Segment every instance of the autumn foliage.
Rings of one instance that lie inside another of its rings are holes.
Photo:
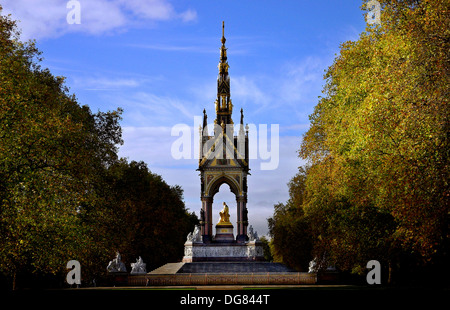
[[[114,258],[116,251],[120,251],[127,266],[141,255],[150,270],[166,262],[182,259],[184,239],[197,220],[196,216],[187,212],[183,200],[183,190],[178,186],[169,186],[160,176],[153,174],[143,162],[128,162],[117,157],[118,146],[122,144],[120,121],[122,110],[92,113],[88,106],[80,106],[75,96],[70,95],[62,77],[55,77],[48,70],[40,67],[40,53],[33,42],[21,43],[14,21],[5,16],[0,16],[0,278],[0,284],[8,283],[9,288],[64,286],[67,261],[75,259],[81,263],[83,285],[89,285],[93,279],[100,281],[105,275],[108,261]]]
[[[309,163],[294,179],[303,176],[300,193],[291,185],[291,198],[283,212],[294,215],[295,220],[307,223],[304,244],[313,243],[309,256],[322,258],[342,270],[364,273],[367,260],[376,259],[382,263],[391,282],[418,268],[432,268],[435,276],[445,269],[444,261],[448,261],[450,248],[449,169],[449,95],[450,6],[447,0],[414,1],[385,0],[381,2],[381,25],[368,25],[357,41],[349,41],[342,44],[340,52],[325,74],[326,83],[323,94],[310,118],[311,126],[303,138],[298,155]],[[277,207],[272,222],[273,248],[283,254],[283,245],[278,243],[280,235],[277,231],[278,218],[284,219]],[[292,204],[295,194],[303,198]],[[304,260],[295,263],[305,269]],[[282,254],[280,260],[289,261]],[[362,8],[367,9],[364,0]]]

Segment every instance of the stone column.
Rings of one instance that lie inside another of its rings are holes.
[[[247,238],[247,234],[246,230],[248,221],[247,222],[245,210],[246,210],[246,204],[247,200],[245,196],[240,196],[236,198],[237,202],[237,235],[236,240],[239,242],[245,242]]]
[[[210,243],[212,240],[213,231],[212,220],[212,208],[213,198],[211,197],[203,197],[201,198],[202,202],[202,208],[204,212],[205,217],[205,221],[202,226],[202,232],[203,242],[206,243]]]
[[[240,234],[241,236],[241,228],[240,224],[241,220],[241,205],[238,198],[236,198],[237,204],[237,211],[236,215],[237,219],[236,232],[236,237],[237,239]]]

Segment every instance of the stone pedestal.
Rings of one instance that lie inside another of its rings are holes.
[[[108,272],[108,285],[115,286],[124,286],[128,284],[128,273],[126,272]]]
[[[183,262],[221,261],[264,261],[264,256],[262,244],[260,241],[253,241],[245,243],[208,243],[210,244],[201,243],[185,242],[185,250]]]
[[[216,233],[214,241],[218,243],[232,243],[234,242],[233,225],[230,223],[226,224],[217,224],[216,227]]]

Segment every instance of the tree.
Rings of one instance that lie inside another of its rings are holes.
[[[0,242],[0,272],[11,280],[13,289],[17,288],[17,279],[21,277],[29,282],[34,276],[40,280],[49,275],[59,275],[54,279],[63,279],[67,272],[66,265],[69,260],[78,260],[82,267],[83,282],[104,276],[108,262],[118,249],[129,263],[141,255],[150,268],[181,258],[186,236],[198,222],[196,215],[187,211],[183,201],[183,190],[179,185],[169,186],[160,175],[152,174],[144,162],[130,162],[117,158],[118,146],[122,144],[120,121],[122,110],[92,113],[88,106],[79,106],[75,95],[70,95],[62,77],[54,77],[49,70],[40,68],[40,53],[33,42],[21,43],[14,22],[8,17],[0,16],[0,229],[2,238]]]
[[[57,274],[65,271],[65,264],[71,259],[84,259],[92,254],[91,250],[100,254],[106,250],[96,242],[93,228],[85,224],[87,219],[104,218],[104,213],[98,191],[104,169],[117,159],[116,144],[121,142],[121,133],[118,124],[121,111],[92,114],[87,106],[79,106],[74,96],[70,95],[62,77],[54,77],[48,70],[39,67],[40,53],[33,42],[23,43],[19,41],[15,22],[4,16],[0,16],[0,190],[1,211],[0,228],[2,237],[0,249],[0,271],[10,277],[15,289],[17,276],[23,274]]]
[[[269,233],[272,238],[270,245],[274,261],[282,262],[291,267],[302,271],[306,270],[311,259],[312,242],[310,232],[310,226],[308,220],[304,215],[303,206],[302,206],[305,193],[306,170],[300,167],[297,175],[292,178],[288,185],[290,198],[286,204],[279,203],[274,206],[274,213],[273,217],[268,219]]]
[[[128,163],[123,159],[109,168],[109,183],[113,194],[108,202],[114,221],[107,233],[114,242],[110,247],[112,254],[116,251],[120,251],[126,261],[133,262],[140,255],[146,263],[149,270],[171,261],[178,261],[182,258],[184,251],[184,244],[187,234],[194,229],[194,225],[199,223],[194,213],[190,214],[186,209],[183,200],[183,189],[179,186],[169,186],[159,175],[151,173],[144,162],[134,162]]]
[[[324,190],[314,185],[322,178],[312,171],[327,175],[328,201],[318,203],[312,198],[304,212],[313,214],[326,208],[333,207],[325,213],[329,232],[338,228],[336,238],[327,237],[329,252],[335,255],[349,253],[352,257],[365,256],[358,266],[369,256],[386,258],[392,266],[397,264],[398,253],[419,253],[418,260],[430,261],[448,240],[448,108],[448,51],[448,8],[443,1],[382,1],[381,25],[367,28],[358,41],[344,43],[341,47],[341,52],[326,74],[327,82],[324,91],[326,97],[320,101],[312,117],[312,129],[306,133],[301,152],[302,157],[317,165],[311,172],[310,184],[313,197]],[[347,269],[359,264],[348,259],[340,259],[341,264]],[[344,219],[343,228],[353,225],[349,236],[340,230]],[[364,242],[347,243],[353,239]],[[375,247],[368,249],[367,245],[372,243]],[[375,238],[377,242],[370,242],[369,238]],[[373,227],[366,232],[363,227]]]
[[[381,2],[381,24],[368,26],[357,41],[343,43],[339,54],[325,74],[324,94],[310,117],[311,126],[304,136],[299,154],[310,165],[307,175],[300,205],[302,212],[295,218],[306,218],[312,235],[314,256],[325,256],[340,269],[362,273],[368,260],[377,259],[385,266],[389,266],[390,274],[415,266],[433,266],[448,259],[449,247],[449,146],[448,142],[449,122],[448,100],[449,96],[449,10],[448,1],[385,0]],[[287,212],[284,208],[276,207],[275,214]],[[365,11],[367,1],[363,1]]]

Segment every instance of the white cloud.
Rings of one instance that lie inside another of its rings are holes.
[[[62,20],[65,20],[67,12],[66,3],[60,0],[46,0],[26,1],[4,0],[1,4],[3,8],[2,15],[12,14],[12,19],[19,20],[18,24],[22,31],[22,39],[31,39],[33,35],[47,33],[50,37],[62,31]]]
[[[163,21],[179,19],[186,23],[197,19],[196,11],[189,9],[183,12],[177,12],[168,0],[148,0],[144,1],[132,0],[93,0],[87,1],[79,0],[81,7],[81,24],[68,24],[66,18],[70,10],[66,8],[68,0],[2,0],[3,11],[2,14],[12,14],[12,18],[20,20],[19,26],[22,30],[22,40],[56,37],[72,32],[79,32],[97,35],[114,32],[126,31],[129,27],[151,21]]]
[[[74,83],[74,87],[80,88],[84,88],[86,90],[118,90],[126,88],[137,87],[141,85],[141,81],[136,79],[130,78],[118,78],[96,77],[89,77],[85,78],[75,77],[73,79]]]
[[[248,76],[239,76],[231,78],[231,87],[232,97],[238,101],[244,104],[250,101],[256,106],[258,110],[266,107],[270,102],[273,95],[267,92],[267,90],[260,87],[257,80]]]
[[[289,103],[309,103],[307,102],[314,99],[314,106],[317,101],[317,94],[320,94],[320,90],[322,86],[323,80],[324,69],[327,65],[324,59],[313,56],[304,58],[301,62],[294,62],[286,64],[284,68],[285,76],[280,86],[280,95],[282,100]]]
[[[136,16],[148,19],[157,20],[166,20],[171,19],[175,17],[175,12],[172,6],[168,1],[164,0],[148,0],[144,1],[140,0],[118,0],[117,4],[131,11]]]
[[[197,20],[197,12],[195,10],[189,9],[184,12],[180,13],[179,16],[182,20],[184,22],[189,22]]]
[[[116,3],[105,0],[96,0],[92,1],[83,1],[81,7],[81,25],[71,25],[65,24],[63,29],[69,32],[83,32],[97,35],[109,32],[115,30],[122,30],[129,22],[129,17],[123,12],[123,8],[116,4]],[[65,20],[65,15],[63,17]]]
[[[198,104],[194,103],[190,100],[182,99],[172,96],[162,95],[158,95],[149,92],[137,91],[132,92],[124,90],[116,93],[105,92],[101,94],[102,101],[107,102],[114,102],[114,105],[124,108],[124,113],[123,117],[127,125],[140,126],[144,127],[149,126],[164,126],[173,125],[181,123],[187,124],[192,127],[194,123],[194,116],[201,115],[202,107]],[[110,84],[124,82],[129,83],[128,88],[131,88],[134,84],[139,82],[132,79],[128,80],[110,81]],[[125,83],[123,87],[127,86]]]
[[[129,159],[138,161],[142,160],[149,164],[149,166],[168,167],[172,167],[178,164],[178,161],[174,160],[170,155],[171,151],[171,146],[175,138],[171,136],[171,127],[166,127],[160,126],[156,127],[139,127],[125,126],[122,128],[124,144],[120,150],[120,156],[131,158]]]

